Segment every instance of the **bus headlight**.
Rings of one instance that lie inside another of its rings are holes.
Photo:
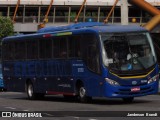
[[[106,82],[107,82],[112,85],[118,86],[119,84],[119,83],[115,81],[108,78],[105,78]]]
[[[159,79],[159,75],[155,75],[155,76],[148,80],[148,84],[149,84],[158,80]]]

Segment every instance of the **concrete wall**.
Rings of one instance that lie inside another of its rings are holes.
[[[128,23],[128,14],[127,16],[128,11],[127,6],[128,8],[127,0],[119,0],[119,1],[117,5],[119,8],[121,5],[121,23],[113,23],[116,24],[123,24],[125,25],[130,24],[139,25],[141,24],[135,23]],[[37,30],[38,23],[16,23],[15,22],[14,27],[15,32],[36,32]],[[98,5],[99,7],[103,6],[105,7],[112,6],[114,4],[115,0],[87,0],[86,6],[97,6],[97,11],[98,9]],[[21,6],[27,6],[31,5],[33,6],[46,5],[48,6],[50,2],[50,0],[21,0]],[[54,0],[53,6],[54,5],[62,6],[75,5],[81,5],[83,1],[84,0]],[[17,0],[0,0],[0,9],[1,7],[2,6],[15,6],[17,2]],[[147,1],[151,3],[151,4],[156,6],[159,5],[160,7],[160,0],[145,0]],[[53,23],[55,22],[46,24],[46,26],[53,26],[64,25],[68,24],[66,22],[62,23]],[[122,4],[122,1],[127,2],[124,4]],[[157,29],[156,27],[156,31],[160,31]]]
[[[21,5],[46,5],[50,4],[50,0],[21,0]],[[81,5],[83,1],[84,0],[54,0],[54,3],[52,4],[57,5]],[[87,0],[86,5],[100,5],[104,6],[105,5],[113,5],[114,1],[115,0]],[[0,5],[15,5],[17,2],[17,0],[0,0]]]

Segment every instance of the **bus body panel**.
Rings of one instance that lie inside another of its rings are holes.
[[[8,91],[23,92],[25,91],[25,85],[27,81],[27,80],[31,80],[35,87],[34,88],[37,93],[46,93],[46,91],[51,91],[62,93],[75,93],[75,88],[76,80],[82,80],[84,84],[87,89],[87,94],[90,96],[103,96],[103,85],[104,81],[103,77],[100,76],[102,75],[96,75],[88,69],[82,61],[83,60],[74,60],[70,61],[62,60],[53,61],[49,60],[50,61],[45,61],[41,62],[37,61],[25,62],[19,62],[11,63],[9,62],[4,64],[5,66],[9,66],[5,68],[11,71],[9,73],[8,71],[4,72],[4,76]],[[11,70],[12,66],[15,66],[12,68],[17,68],[12,70]]]
[[[10,75],[6,75],[4,74],[4,79],[8,79],[6,84],[9,91],[12,90],[10,91],[24,92],[25,90],[25,85],[26,81],[24,80],[31,79],[35,87],[35,91],[38,93],[46,93],[46,91],[56,93],[65,93],[75,93],[75,86],[76,80],[82,80],[84,84],[87,89],[87,96],[98,97],[133,97],[144,96],[148,94],[154,94],[158,92],[158,82],[150,83],[152,84],[143,83],[142,84],[143,80],[149,79],[147,77],[143,78],[133,79],[120,79],[113,75],[108,73],[108,75],[104,75],[104,78],[100,75],[96,75],[88,69],[82,61],[83,60],[72,61],[69,66],[67,61],[66,64],[63,60],[60,60],[64,62],[53,61],[49,61],[41,62],[41,66],[40,68],[40,63],[35,61],[30,62],[25,65],[20,62],[15,64],[16,68],[15,71],[13,70],[14,75],[12,73],[12,71]],[[117,81],[121,84],[124,84],[121,86],[113,86],[109,84],[105,81],[105,77],[109,77],[109,78]],[[133,87],[140,87],[141,92],[131,92],[131,88],[135,88]],[[153,77],[156,74],[158,74],[158,69],[156,66],[156,68],[149,76]],[[137,81],[137,85],[132,85],[133,81]],[[7,64],[6,62],[6,66],[12,66],[11,63]],[[68,71],[71,67],[72,72],[68,72]],[[72,73],[73,74],[68,74],[64,72]],[[10,76],[11,74],[16,77],[14,77]],[[69,67],[65,68],[67,64]],[[9,76],[11,77],[8,78],[5,76]],[[23,72],[26,71],[26,74]],[[54,72],[54,71],[58,71],[59,72]],[[10,72],[6,72],[6,73],[10,73]],[[65,71],[64,68],[66,69]],[[65,76],[63,75],[66,74]]]
[[[10,62],[3,64],[6,66],[4,71],[4,75],[5,79],[10,76],[9,80],[10,79],[14,79],[7,82],[13,82],[17,84],[7,83],[8,84],[6,85],[11,85],[10,87],[13,88],[15,87],[15,90],[18,89],[16,90],[20,89],[15,86],[26,85],[25,84],[28,79],[32,81],[35,86],[35,90],[37,91],[46,92],[47,88],[50,88],[47,90],[57,91],[64,90],[60,92],[67,91],[66,88],[64,87],[68,87],[72,89],[73,89],[72,80],[72,70],[71,68],[72,62],[67,60],[60,60],[54,61],[51,60],[47,61],[39,61],[21,62],[14,62],[10,63]],[[10,86],[8,86],[8,91],[9,89],[9,87]],[[23,83],[20,82],[23,81]],[[68,91],[69,93],[70,91],[70,90]],[[62,88],[64,89],[59,89]],[[12,69],[13,68],[15,69]],[[71,85],[68,85],[69,84]],[[23,87],[24,89],[24,86]]]

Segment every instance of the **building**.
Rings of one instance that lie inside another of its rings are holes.
[[[50,0],[21,0],[21,2],[17,12],[14,27],[15,32],[25,33],[29,33],[36,32],[38,24],[40,24],[43,20],[47,10],[50,3]],[[51,9],[49,13],[47,26],[53,26],[64,25],[69,24],[74,22],[75,17],[78,12],[83,1],[84,0],[54,0],[54,2]],[[127,19],[126,23],[124,24],[129,24],[142,25],[149,21],[152,17],[146,12],[135,6],[131,5],[127,3],[126,9],[124,9],[124,5],[122,8],[122,1],[124,0],[119,0],[119,1],[114,10],[113,13],[109,19],[109,23],[112,24],[123,24],[124,20],[122,19]],[[103,22],[106,17],[108,14],[115,1],[116,0],[87,0],[87,1],[82,12],[81,12],[80,16],[78,20],[80,22],[92,21],[97,22]],[[17,0],[0,0],[0,16],[7,16],[13,18],[13,17],[17,2]],[[158,8],[160,8],[160,0],[145,0],[150,3],[154,6]],[[152,31],[158,33],[159,33],[159,25],[157,28]]]

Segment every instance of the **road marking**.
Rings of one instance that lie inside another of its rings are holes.
[[[9,107],[5,107],[5,108],[14,110],[15,109],[17,108]]]
[[[79,120],[79,117],[73,117],[77,120]]]
[[[46,113],[42,113],[48,116],[54,116],[54,115]]]
[[[30,111],[28,110],[22,110],[25,111]]]

